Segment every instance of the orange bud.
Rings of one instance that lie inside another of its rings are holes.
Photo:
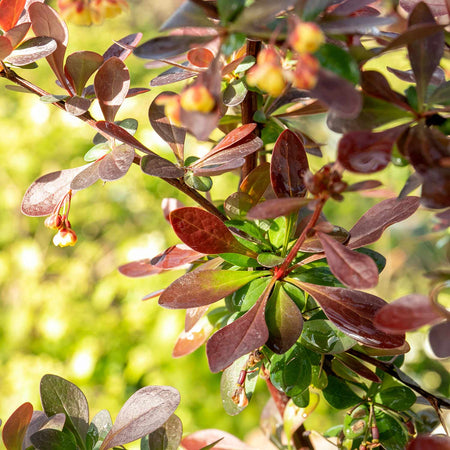
[[[53,239],[53,244],[56,246],[65,247],[70,246],[74,246],[77,241],[77,235],[71,228],[61,227],[56,234]]]
[[[299,55],[295,70],[292,72],[290,72],[291,81],[294,87],[307,90],[312,89],[317,83],[318,73],[320,66],[319,62],[316,58],[309,54]]]
[[[215,105],[215,101],[211,93],[205,86],[201,85],[194,85],[189,87],[181,93],[180,98],[180,103],[182,108],[187,111],[192,111],[204,113],[208,113],[212,111]]]
[[[246,81],[251,86],[256,86],[260,89],[268,93],[270,96],[275,97],[281,95],[286,85],[286,83],[281,66],[270,64],[266,64],[260,65],[258,64],[251,69],[247,74]]]
[[[62,218],[60,214],[53,213],[48,217],[47,217],[44,223],[44,225],[48,228],[56,230],[60,228],[62,224]]]
[[[325,42],[325,37],[322,31],[318,25],[312,22],[299,22],[289,36],[289,42],[292,48],[297,52],[301,54],[308,53],[313,53],[318,50],[321,45]]]
[[[167,118],[171,121],[173,125],[177,126],[181,126],[180,111],[180,95],[160,95],[156,100],[157,105],[164,105],[164,112]]]

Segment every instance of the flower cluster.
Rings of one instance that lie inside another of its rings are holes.
[[[62,18],[77,25],[96,25],[102,23],[105,18],[113,18],[123,11],[129,9],[126,0],[58,0],[58,6]]]
[[[293,51],[296,52],[295,64],[293,67],[291,61],[283,61],[273,46],[269,46],[261,51],[258,55],[256,65],[247,73],[247,83],[251,86],[255,86],[264,91],[273,97],[280,96],[287,84],[290,83],[296,88],[309,90],[313,88],[317,82],[318,73],[320,66],[318,61],[312,54],[318,50],[325,40],[325,36],[317,24],[308,22],[297,22],[289,34],[288,42]]]

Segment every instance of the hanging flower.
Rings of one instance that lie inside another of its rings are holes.
[[[58,0],[58,6],[62,18],[77,25],[85,25],[98,24],[102,23],[105,18],[113,18],[128,8],[127,0]]]
[[[325,36],[319,26],[312,22],[298,22],[289,35],[289,43],[294,50],[300,54],[316,52],[325,41]]]
[[[302,54],[304,55],[299,55],[296,64],[294,71],[287,73],[291,81],[293,86],[299,89],[303,89],[308,90],[314,88],[317,83],[318,76],[320,65],[319,61],[313,56],[309,54]]]
[[[77,236],[75,232],[70,228],[65,225],[63,225],[58,231],[56,235],[54,236],[53,240],[53,244],[56,246],[62,247],[73,246],[76,244],[77,240]]]

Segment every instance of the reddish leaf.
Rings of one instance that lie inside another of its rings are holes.
[[[450,206],[450,168],[433,168],[425,173],[423,178],[422,197],[422,204],[428,208],[438,209],[445,208]]]
[[[215,450],[255,450],[254,448],[247,445],[234,436],[224,431],[216,429],[204,429],[185,436],[181,442],[181,446],[186,450],[198,450],[211,444],[216,442],[212,448]]]
[[[31,24],[30,22],[25,22],[12,28],[3,35],[8,38],[10,41],[13,48],[20,44],[27,34],[30,28]]]
[[[299,137],[293,131],[286,129],[281,133],[276,142],[273,150],[271,162],[271,183],[274,191],[277,197],[304,197],[306,193],[306,188],[303,181],[303,175],[309,168],[308,160],[306,154],[303,144]]]
[[[86,98],[77,96],[73,96],[68,98],[65,103],[65,108],[67,112],[75,116],[83,115],[89,108],[91,104],[91,100]]]
[[[13,47],[10,41],[7,37],[3,36],[0,36],[0,60],[6,59],[11,53],[13,51]]]
[[[315,285],[294,280],[296,285],[303,289],[317,301],[329,319],[342,331],[357,341],[369,347],[382,348],[394,348],[402,346],[405,340],[404,335],[394,335],[385,333],[375,327],[373,322],[376,312],[386,305],[385,301],[374,295],[359,291],[341,288]]]
[[[97,53],[89,51],[81,51],[70,54],[67,58],[65,65],[65,75],[73,87],[77,95],[82,95],[83,89],[91,75],[102,65],[104,60],[102,56]]]
[[[179,162],[183,162],[184,158],[184,144],[186,133],[186,129],[181,127],[175,126],[172,124],[165,114],[165,109],[164,105],[158,105],[158,98],[166,96],[174,96],[178,95],[172,92],[164,91],[156,97],[150,106],[148,113],[150,122],[154,130],[164,141],[168,143]]]
[[[214,58],[214,53],[210,50],[206,48],[200,48],[196,48],[188,51],[187,56],[187,60],[193,65],[198,67],[205,68],[209,67]]]
[[[253,199],[247,194],[243,192],[237,192],[232,194],[226,199],[224,203],[224,207],[225,211],[230,218],[235,219],[241,219],[245,217],[247,213],[254,204]]]
[[[341,227],[333,225],[327,222],[323,222],[319,221],[315,228],[315,229],[320,231],[322,224],[326,227],[331,226],[331,230],[326,230],[328,237],[339,243],[344,244],[348,242],[350,235],[348,231]],[[323,247],[321,242],[316,235],[306,238],[304,242],[300,247],[300,251],[310,253],[319,253],[323,252]],[[308,216],[302,219],[297,228],[295,235],[299,235],[300,230],[303,230],[305,225],[311,216],[310,213]],[[320,260],[323,256],[319,258]]]
[[[374,34],[372,30],[376,27],[392,24],[397,20],[393,17],[385,17],[370,15],[366,15],[362,16],[351,16],[340,19],[327,21],[321,23],[321,28],[328,33],[333,34],[360,34],[367,35]]]
[[[268,301],[265,315],[269,333],[268,341],[266,345],[273,351],[278,354],[283,354],[293,346],[300,336],[303,328],[303,318],[302,314],[297,306],[284,289],[280,285],[280,288],[273,292]]]
[[[161,26],[160,31],[164,31],[174,29],[178,33],[180,29],[191,33],[194,31],[205,32],[216,24],[210,18],[218,19],[217,9],[216,6],[206,2],[198,2],[188,1],[183,3],[182,3],[163,25]],[[199,27],[208,27],[203,30]]]
[[[377,241],[382,235],[385,229],[391,225],[403,221],[412,215],[419,206],[421,200],[417,197],[412,196],[401,199],[388,199],[379,203],[367,211],[357,222],[350,231],[351,236],[348,245],[349,248],[354,249],[365,246]]]
[[[251,281],[262,276],[270,275],[269,271],[237,271],[215,270],[202,270],[188,273],[176,280],[164,291],[159,300],[159,304],[164,307],[171,309],[190,308],[207,305],[215,302],[225,297]]]
[[[150,85],[153,87],[162,86],[191,78],[197,75],[197,72],[190,71],[188,70],[184,70],[178,67],[173,67],[163,72],[156,77],[151,80]]]
[[[8,63],[18,66],[23,66],[34,62],[39,59],[46,57],[54,52],[57,47],[55,40],[49,37],[39,36],[40,37],[31,38],[21,44],[21,45],[11,52],[7,59]]]
[[[170,247],[163,252],[156,256],[151,259],[151,264],[154,266],[159,267],[163,269],[171,269],[189,264],[200,259],[205,255],[202,253],[197,252],[189,247],[183,244],[178,244]]]
[[[11,29],[16,25],[25,6],[26,0],[2,0],[0,4],[1,9],[0,22],[0,26],[5,32]]]
[[[81,190],[86,188],[98,181],[100,177],[99,172],[99,165],[100,161],[99,160],[95,162],[84,167],[86,168],[75,176],[70,184],[70,188],[73,190]]]
[[[446,358],[450,357],[450,341],[448,338],[450,334],[450,321],[445,321],[445,322],[435,325],[430,329],[429,336],[429,340],[431,348],[433,352],[437,357],[442,358]]]
[[[234,253],[238,253],[253,257],[255,256],[253,252],[238,242],[222,221],[214,215],[202,209],[195,207],[184,207],[170,212],[170,222],[176,234],[183,242],[196,251],[207,254]]]
[[[406,331],[411,331],[419,328],[425,325],[435,323],[443,320],[443,316],[439,312],[433,305],[431,301],[427,296],[416,294],[411,294],[400,298],[391,303],[386,305],[377,312],[374,322],[378,328],[386,332],[394,334],[402,334]]]
[[[65,194],[69,191],[72,180],[89,165],[85,165],[80,167],[50,173],[42,176],[33,182],[26,192],[22,201],[21,209],[23,214],[30,216],[45,216],[51,214],[54,209]]]
[[[367,289],[376,286],[378,282],[378,269],[373,259],[366,255],[351,250],[323,232],[316,232],[322,245],[331,271],[342,283],[351,288],[356,289]]]
[[[36,36],[45,36],[53,38],[57,44],[56,50],[46,58],[51,68],[62,86],[70,92],[70,88],[65,77],[63,66],[68,39],[68,32],[66,24],[60,18],[57,12],[47,5],[39,2],[33,2],[29,8],[29,13],[33,30]]]
[[[446,0],[400,0],[400,6],[408,12],[411,12],[420,1],[424,1],[428,6],[432,12],[434,16],[443,16],[448,14],[448,3],[446,3]]]
[[[339,142],[338,149],[338,160],[345,169],[358,173],[373,173],[383,169],[391,162],[391,153],[396,137],[392,133],[384,131],[380,133],[374,133],[370,131],[360,130],[362,131],[353,131],[343,135]]]
[[[121,39],[108,48],[106,52],[102,55],[105,61],[113,57],[118,57],[123,61],[133,52],[132,47],[134,47],[138,44],[142,37],[142,33],[134,33],[136,34],[131,34]],[[120,45],[122,43],[124,47]]]
[[[400,70],[390,67],[386,67],[388,71],[392,73],[397,76],[400,80],[405,81],[411,83],[416,83],[414,74],[412,70]],[[436,86],[440,86],[441,84],[445,83],[445,72],[442,68],[438,66],[435,70],[431,78],[430,83]],[[434,95],[433,98],[434,100]]]
[[[188,112],[181,108],[180,115],[181,121],[183,124],[195,138],[201,141],[206,141],[213,130],[217,127],[221,113],[217,104],[216,107],[213,111],[209,113],[205,113],[193,111]]]
[[[342,353],[336,356],[341,363],[354,372],[360,376],[369,380],[376,383],[381,383],[381,379],[371,370],[361,362],[357,359],[346,353]]]
[[[439,32],[427,37],[419,36],[417,39],[407,44],[408,53],[411,65],[416,81],[416,87],[419,105],[424,101],[426,89],[435,70],[439,63],[444,51],[444,29]],[[428,6],[424,2],[419,2],[409,16],[408,25],[411,26],[421,24],[426,24],[435,25],[436,23]]]
[[[301,208],[307,205],[313,200],[309,199],[297,197],[287,197],[283,198],[280,198],[268,200],[258,204],[249,211],[246,218],[253,219],[272,219],[278,217],[287,215],[296,212]]]
[[[230,324],[219,330],[210,338],[206,345],[206,349],[210,370],[214,373],[221,371],[227,367],[240,357],[260,347],[265,344],[269,336],[269,332],[265,320],[265,312],[267,301],[276,280],[272,278],[265,290],[253,307],[242,316]]]
[[[252,200],[252,202],[257,203],[263,195],[270,183],[270,165],[268,162],[264,162],[251,171],[243,180],[240,185],[240,191],[248,195]]]
[[[148,258],[137,261],[135,261],[119,266],[118,270],[122,274],[129,277],[140,277],[152,275],[161,273],[164,269],[160,267],[157,267],[151,264],[151,260]]]
[[[141,160],[141,167],[142,171],[148,175],[153,176],[164,178],[180,178],[184,176],[185,172],[183,169],[175,165],[171,162],[159,156],[150,154],[152,155],[145,155]]]
[[[188,331],[183,330],[179,336],[177,340],[173,350],[172,355],[175,358],[181,357],[191,353],[197,349],[205,343],[209,337],[214,328],[207,318],[202,318],[204,319],[199,321]]]
[[[115,146],[112,151],[100,160],[98,169],[100,178],[104,181],[114,181],[124,176],[128,171],[134,159],[135,153],[133,148],[127,145]]]
[[[130,98],[136,96],[150,91],[150,89],[146,88],[130,88],[127,93],[126,96],[126,98]]]
[[[414,439],[410,441],[405,450],[450,450],[450,437],[445,435],[423,435],[419,435]]]
[[[33,406],[28,402],[23,404],[16,409],[5,423],[2,432],[2,436],[4,444],[7,450],[18,450],[22,448],[22,444],[26,433],[27,428],[31,420],[33,412]]]
[[[95,92],[106,121],[113,122],[116,114],[121,105],[126,97],[130,84],[130,78],[128,70],[122,60],[116,57],[112,57],[104,62],[98,71],[94,79]]]
[[[210,305],[204,305],[204,306],[186,309],[185,316],[185,326],[184,331],[187,332],[194,327],[197,322],[202,318],[208,309]]]
[[[168,386],[147,386],[140,389],[131,396],[122,407],[117,416],[113,426],[105,438],[99,450],[104,450],[134,441],[154,431],[167,421],[179,405],[180,399],[179,393],[175,388]]]

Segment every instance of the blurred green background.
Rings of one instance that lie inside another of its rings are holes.
[[[48,172],[83,165],[83,156],[90,147],[94,132],[81,121],[39,101],[36,96],[7,91],[3,78],[0,82],[0,183],[3,200],[0,205],[0,371],[0,418],[4,421],[22,402],[29,401],[39,410],[39,380],[46,373],[57,374],[77,384],[89,399],[92,416],[101,409],[108,409],[114,418],[125,400],[138,389],[149,384],[170,384],[180,390],[182,401],[177,413],[182,419],[186,433],[205,428],[221,428],[243,438],[258,425],[260,412],[268,398],[262,381],[249,407],[237,418],[228,417],[222,409],[219,389],[220,375],[209,373],[203,347],[187,357],[172,360],[171,354],[174,343],[183,326],[183,312],[159,308],[155,299],[144,302],[140,300],[144,295],[165,286],[182,272],[132,280],[119,274],[116,267],[129,261],[153,256],[178,240],[162,216],[160,204],[163,197],[176,197],[189,205],[193,204],[162,181],[145,175],[134,165],[125,178],[113,183],[98,183],[74,196],[70,218],[79,240],[75,247],[62,249],[52,246],[53,233],[44,227],[44,219],[21,216],[20,205],[23,194],[34,179]],[[422,272],[444,266],[446,235],[432,232],[432,213],[423,210],[405,223],[391,228],[375,247],[389,259],[376,293],[389,300],[411,292],[428,293],[429,285]],[[157,28],[179,2],[167,1],[148,5],[133,3],[129,12],[94,28],[69,26],[69,53],[80,50],[103,52],[115,41],[132,32],[143,31],[145,40],[155,36]],[[440,363],[432,360],[423,333],[414,333],[408,337],[413,349],[407,356],[408,368],[412,376],[422,381],[424,387],[449,395],[449,377]],[[136,117],[140,124],[137,137],[159,154],[170,156],[168,149],[151,130],[147,116],[148,105],[159,91],[152,92],[126,100],[116,119]],[[353,200],[330,206],[326,212],[333,222],[349,229],[363,212],[381,199],[350,194]],[[45,62],[40,61],[38,70],[18,72],[51,93],[60,93]],[[144,61],[131,57],[127,61],[131,75],[132,87],[147,87],[155,73],[144,69]],[[375,177],[384,181],[386,189],[397,192],[408,176],[410,169],[391,167]],[[317,117],[304,126],[321,142],[329,141],[327,158],[332,159],[337,136],[327,134],[322,117]],[[322,431],[333,424],[333,413],[324,401],[305,425]],[[218,177],[213,199],[223,199],[237,188],[237,177]],[[187,150],[195,154],[199,148],[192,142]],[[92,114],[100,119],[99,108],[95,103]],[[318,169],[320,160],[314,159],[312,166]]]

